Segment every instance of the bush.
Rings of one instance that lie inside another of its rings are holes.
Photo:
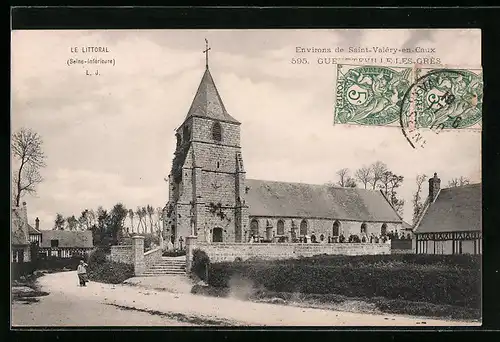
[[[87,270],[89,279],[93,281],[111,284],[118,284],[134,276],[134,266],[127,264],[108,261],[102,263],[94,263],[90,264]]]
[[[167,257],[172,257],[185,256],[186,254],[186,250],[167,250],[169,251],[164,251],[162,254],[162,256]]]
[[[53,257],[39,258],[36,262],[37,269],[44,270],[56,271],[66,269],[76,270],[77,267],[81,260],[85,260],[87,258],[82,255],[75,255],[69,258]]]
[[[207,254],[203,251],[199,249],[194,249],[193,253],[192,272],[199,278],[206,281],[207,275],[207,270],[210,263],[210,260]]]
[[[36,264],[35,262],[24,262],[16,263],[14,262],[10,265],[12,265],[11,271],[11,275],[13,280],[18,280],[22,277],[30,276],[37,269]]]
[[[90,254],[88,258],[88,264],[90,265],[103,264],[107,262],[108,261],[107,256],[109,253],[106,248],[102,248],[100,247],[95,249],[90,253]]]
[[[352,297],[374,298],[374,297],[459,306],[478,309],[481,303],[481,273],[476,260],[467,256],[450,256],[381,255],[355,257],[343,256],[337,257],[323,256],[291,260],[256,262],[220,263],[211,265],[210,269],[209,284],[216,287],[228,287],[231,279],[236,276],[249,278],[256,286],[262,286],[268,290],[278,292],[299,292],[307,294],[334,294]]]

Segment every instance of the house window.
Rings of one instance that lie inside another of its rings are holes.
[[[307,231],[308,225],[307,227],[307,222],[305,219],[301,221],[300,226],[300,232],[299,230],[301,236],[307,235]]]
[[[213,126],[212,127],[212,134],[213,140],[217,141],[221,141],[222,139],[222,128],[219,122],[214,122]]]
[[[324,241],[325,238],[323,234],[321,234],[320,237],[320,241]]]
[[[339,236],[340,227],[340,223],[337,219],[333,224],[332,231],[333,234],[331,234],[335,237]]]
[[[381,230],[381,235],[384,236],[387,234],[387,225],[385,222],[383,225],[382,223]]]
[[[251,232],[251,236],[253,236],[257,237],[259,234],[259,224],[257,220],[255,219],[254,218],[251,222],[250,227]]]
[[[361,231],[362,235],[364,233],[365,235],[367,231],[367,227],[366,223],[362,223],[361,227]]]
[[[58,246],[59,248],[59,240],[55,239],[57,240],[51,240],[51,247],[57,248]]]
[[[277,223],[277,235],[284,235],[285,233],[284,226],[284,222],[283,220],[279,220]]]

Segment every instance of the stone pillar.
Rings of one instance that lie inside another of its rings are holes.
[[[186,271],[188,274],[191,270],[192,266],[193,252],[196,247],[197,236],[192,235],[186,237]]]
[[[134,268],[134,276],[138,276],[142,275],[145,271],[146,265],[145,267],[144,254],[144,236],[137,235],[132,237],[132,253]]]

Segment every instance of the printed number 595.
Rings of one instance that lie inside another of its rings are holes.
[[[306,59],[308,58],[292,58],[291,63],[294,64],[309,64],[308,60]]]

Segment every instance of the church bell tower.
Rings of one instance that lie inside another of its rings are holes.
[[[166,207],[165,224],[168,236],[174,244],[178,246],[180,236],[185,241],[185,236],[198,235],[198,242],[242,242],[242,232],[248,228],[248,210],[245,199],[245,173],[240,143],[240,123],[228,114],[216,87],[209,69],[208,60],[209,49],[207,40],[205,71],[186,117],[176,131],[177,141],[171,171],[168,178],[169,186],[169,200]]]

